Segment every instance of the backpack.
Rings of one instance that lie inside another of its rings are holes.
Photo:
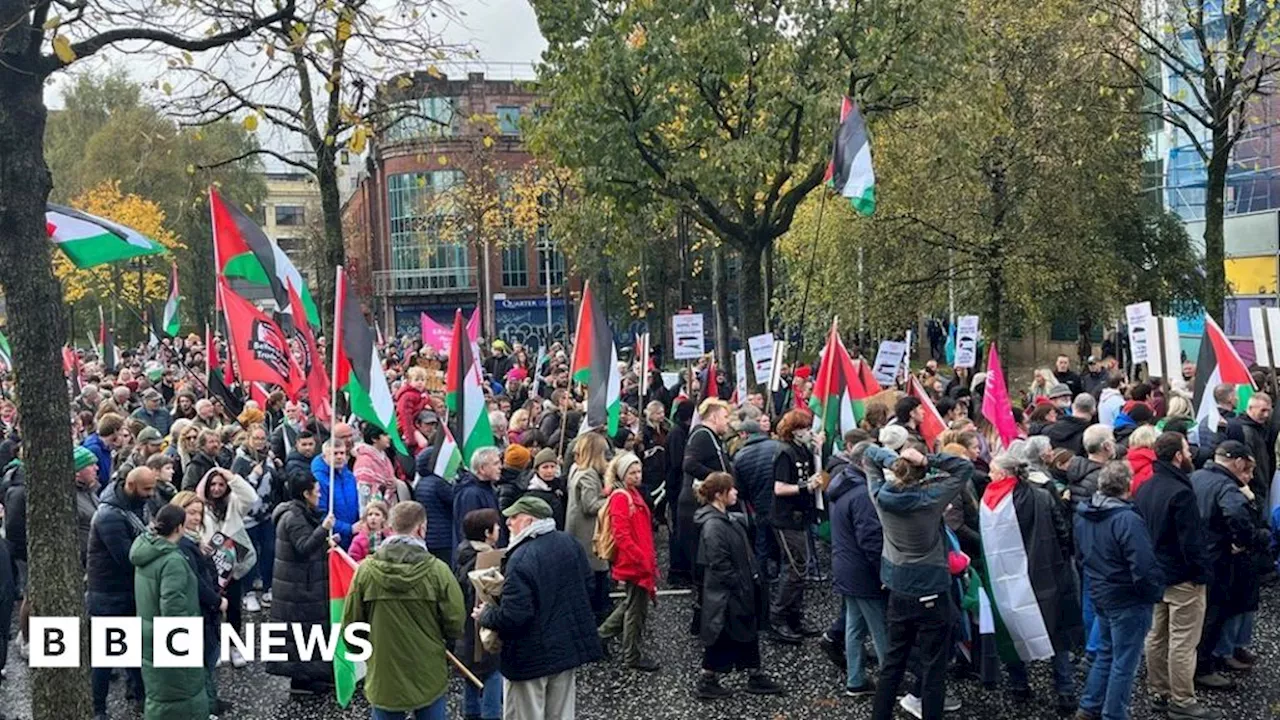
[[[614,494],[623,493],[627,499],[629,512],[634,512],[634,505],[630,495],[625,489],[617,488],[610,493],[609,500],[600,509],[597,514],[597,520],[592,539],[592,549],[594,554],[601,559],[611,562],[615,559],[617,548],[609,508],[610,502]]]

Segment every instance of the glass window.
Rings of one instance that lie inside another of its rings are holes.
[[[517,106],[498,106],[497,112],[500,134],[508,136],[518,136],[520,133],[520,108]]]
[[[285,205],[278,205],[274,206],[275,222],[277,226],[297,227],[306,225],[305,212],[305,207],[301,206]]]
[[[538,269],[540,284],[544,288],[548,286],[555,287],[565,284],[565,258],[563,253],[556,248],[547,235],[547,228],[543,226],[539,228],[538,255]]]
[[[452,97],[432,97],[402,102],[397,105],[383,133],[384,139],[388,142],[398,142],[452,136],[457,115],[458,98]]]
[[[411,292],[474,287],[473,268],[469,266],[467,249],[464,243],[445,240],[443,232],[448,215],[444,204],[436,202],[438,195],[461,183],[461,173],[454,170],[393,174],[388,177],[388,211],[390,228],[391,268],[394,273],[394,291]]]
[[[528,274],[526,246],[522,243],[507,246],[502,249],[502,286],[509,288],[522,288],[528,286]]]

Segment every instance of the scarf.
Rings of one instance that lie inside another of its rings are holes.
[[[552,490],[548,484],[535,474],[529,478],[529,489],[544,492],[551,492]]]
[[[424,551],[428,550],[424,539],[409,535],[401,535],[397,534],[389,537],[381,544],[382,549],[388,547],[394,544],[405,544],[414,546],[420,548]]]
[[[550,518],[536,520],[519,533],[512,537],[508,545],[509,551],[513,549],[520,543],[527,540],[556,530],[554,519]]]

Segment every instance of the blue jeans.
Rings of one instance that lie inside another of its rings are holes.
[[[886,603],[884,598],[864,598],[844,596],[844,634],[847,672],[846,687],[852,689],[865,687],[867,683],[864,667],[863,641],[869,633],[878,659],[882,665],[888,649],[886,621],[885,617]]]
[[[1224,623],[1219,642],[1213,652],[1214,657],[1225,658],[1231,656],[1236,649],[1247,647],[1252,640],[1255,613],[1250,611],[1229,617]]]
[[[1052,659],[1053,680],[1055,692],[1061,695],[1074,695],[1075,688],[1074,673],[1069,651],[1065,650],[1056,651]],[[1011,687],[1024,689],[1029,687],[1029,683],[1026,665],[1022,662],[1007,663],[1007,669]]]
[[[478,689],[470,682],[464,682],[464,717],[478,717],[484,720],[501,720],[503,708],[503,678],[499,671],[495,671],[483,680],[484,684],[483,690]]]
[[[260,577],[263,592],[270,591],[272,587],[275,539],[276,533],[273,523],[268,520],[246,530],[246,531],[256,551],[258,561],[242,580],[245,592],[252,590],[254,580]]]
[[[1089,583],[1087,577],[1081,572],[1082,588],[1082,616],[1084,628],[1087,632],[1085,648],[1087,654],[1096,654],[1101,643],[1101,635],[1099,626],[1096,621],[1095,608],[1089,592]]]
[[[447,693],[428,706],[409,711],[394,711],[382,709],[376,707],[372,708],[372,720],[422,720],[446,720]]]
[[[1127,720],[1134,678],[1144,650],[1144,640],[1152,624],[1153,609],[1151,604],[1112,610],[1095,605],[1095,614],[1101,635],[1097,654],[1088,674],[1080,703],[1080,709],[1094,716],[1100,715],[1103,720]]]

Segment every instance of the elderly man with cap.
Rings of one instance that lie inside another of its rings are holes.
[[[1239,441],[1227,440],[1217,446],[1212,460],[1191,476],[1203,533],[1205,550],[1212,568],[1212,580],[1209,585],[1204,625],[1198,650],[1195,682],[1203,687],[1222,689],[1232,686],[1233,682],[1219,671],[1223,669],[1242,669],[1234,657],[1214,658],[1227,619],[1256,609],[1258,596],[1257,574],[1251,566],[1254,551],[1266,548],[1268,533],[1261,529],[1261,518],[1257,515],[1249,486],[1253,474],[1255,461],[1248,447]]]
[[[143,421],[148,426],[158,431],[162,436],[168,434],[172,424],[173,419],[169,409],[165,407],[163,397],[159,391],[153,388],[149,388],[142,393],[142,405],[132,413],[131,417]]]
[[[133,468],[145,465],[148,458],[152,455],[160,452],[162,447],[164,438],[156,428],[148,426],[143,428],[138,434],[132,451],[124,462],[117,467],[113,474],[113,479],[120,479],[125,477]]]
[[[1101,393],[1108,383],[1110,372],[1097,355],[1089,355],[1086,361],[1086,372],[1081,375],[1081,381],[1084,391],[1089,393],[1096,398],[1100,398]]]
[[[481,627],[495,630],[502,642],[499,668],[504,679],[504,720],[573,720],[576,714],[576,667],[602,659],[602,650],[586,588],[594,579],[585,551],[573,536],[556,530],[550,506],[539,498],[525,495],[503,512],[512,539],[501,566],[505,580],[499,601],[493,605],[482,603],[471,613]]]

